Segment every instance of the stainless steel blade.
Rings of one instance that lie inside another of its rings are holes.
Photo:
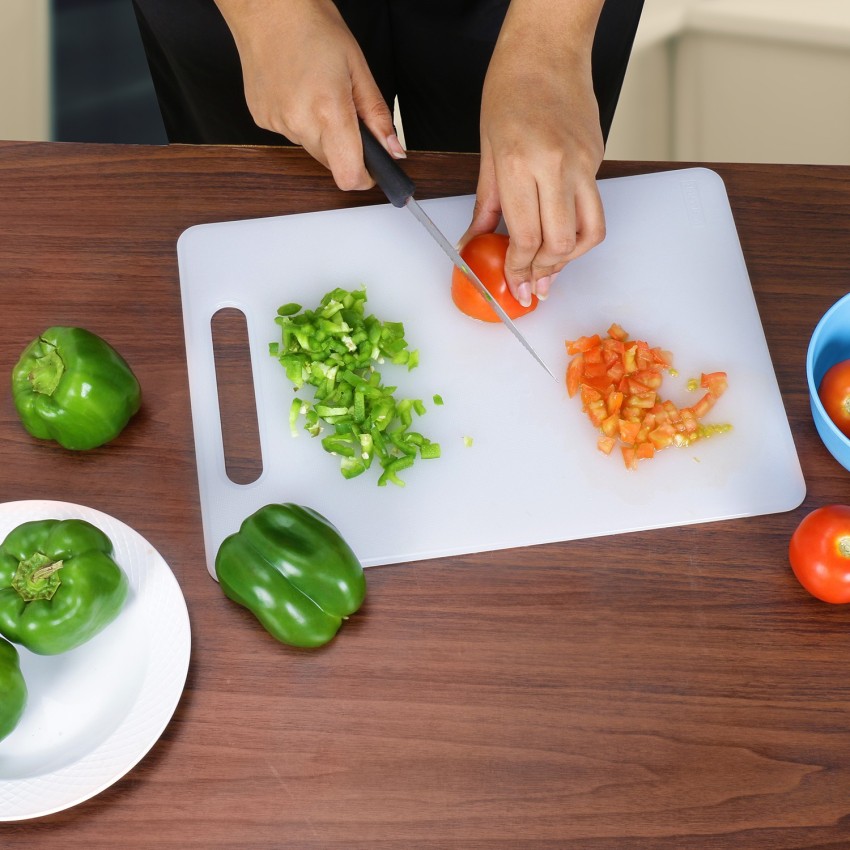
[[[556,376],[519,330],[508,315],[466,263],[455,248],[451,244],[414,198],[410,196],[404,204],[416,218],[425,228],[454,264],[470,281],[491,306],[504,324],[542,367],[557,381]]]

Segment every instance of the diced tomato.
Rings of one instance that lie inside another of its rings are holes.
[[[607,363],[607,358],[612,356],[616,359],[621,360],[625,349],[624,341],[610,337],[603,340],[601,346]]]
[[[706,389],[717,398],[721,396],[726,390],[728,385],[727,374],[724,372],[714,372],[709,374],[703,373],[701,376],[700,386]]]
[[[621,419],[619,421],[619,434],[621,442],[632,446],[636,441],[640,428],[640,423]]]
[[[692,409],[695,415],[698,419],[702,419],[711,409],[715,405],[716,397],[712,392],[707,392],[697,403],[693,405]]]
[[[651,459],[655,453],[655,446],[650,442],[640,442],[636,448],[636,454],[638,459]]]
[[[680,410],[683,431],[688,434],[694,434],[698,429],[698,422],[693,410],[689,408],[684,408]]]
[[[654,362],[663,367],[669,369],[673,363],[673,357],[671,352],[663,350],[659,348],[653,348],[651,350]]]
[[[607,332],[609,337],[622,342],[628,339],[628,335],[618,323],[612,323]]]
[[[620,419],[616,412],[614,412],[604,419],[600,427],[604,435],[613,438],[619,435],[619,425]]]
[[[594,334],[566,342],[567,352],[572,355],[565,376],[570,398],[580,393],[583,409],[593,425],[600,430],[597,446],[604,454],[610,454],[619,441],[626,468],[636,469],[640,460],[652,458],[657,451],[672,446],[686,446],[707,434],[700,422],[728,387],[726,372],[703,373],[699,384],[707,391],[695,405],[680,408],[670,400],[661,400],[658,395],[665,371],[672,371],[673,356],[670,352],[640,340],[629,341],[628,335],[620,325],[613,323],[604,338]]]
[[[602,400],[602,396],[601,392],[587,383],[582,383],[581,388],[581,400],[584,407],[588,407],[594,403]]]
[[[679,411],[675,404],[669,400],[665,400],[662,405],[667,415],[668,421],[675,425],[679,424],[681,421],[681,416]]]
[[[591,352],[586,352],[585,355],[584,378],[592,378],[607,377],[607,369],[604,363],[600,359],[593,363],[590,359]]]
[[[650,368],[653,362],[651,353],[646,343],[642,341],[637,341],[635,356],[636,370],[641,371]]]
[[[606,397],[615,389],[614,387],[606,375],[596,377],[589,377],[583,378],[583,383],[596,389]]]
[[[598,344],[590,348],[584,350],[586,364],[603,364],[603,351],[600,345]]]
[[[657,398],[655,391],[651,390],[647,390],[630,396],[627,402],[629,406],[645,410],[651,410],[654,406]]]
[[[616,438],[602,435],[598,439],[597,444],[597,448],[605,454],[610,454],[616,444]]]
[[[672,444],[675,431],[668,423],[657,427],[648,434],[649,439],[657,449],[664,449]]]
[[[622,446],[621,451],[624,462],[627,469],[634,471],[638,470],[638,459],[636,449],[630,446]]]
[[[615,414],[619,412],[622,406],[624,399],[624,393],[617,391],[612,391],[607,398],[606,406],[609,414]]]
[[[603,421],[607,416],[607,412],[606,403],[601,392],[594,388],[586,384],[582,384],[581,389],[581,397],[583,408],[595,427],[600,427]]]
[[[599,345],[601,341],[598,333],[591,336],[583,336],[575,340],[566,342],[567,350],[569,354],[575,354],[587,351],[589,349]]]
[[[566,380],[569,397],[574,397],[578,391],[581,382],[584,364],[583,359],[583,354],[579,353],[569,363],[566,375]]]
[[[608,368],[606,374],[613,384],[618,384],[625,376],[625,370],[622,362],[617,361]]]
[[[663,377],[661,373],[656,368],[647,368],[649,369],[639,370],[634,375],[634,380],[640,383],[650,389],[658,389],[662,383]]]
[[[628,389],[630,394],[642,394],[651,390],[647,385],[632,377],[627,377],[627,383]]]

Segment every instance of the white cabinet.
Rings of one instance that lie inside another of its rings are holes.
[[[48,0],[1,0],[0,5],[0,81],[0,139],[13,140],[47,140],[50,136],[50,12]]]
[[[608,158],[704,161],[789,162],[850,164],[850,0],[696,0],[681,3],[677,19],[670,18],[670,4],[647,0],[641,27],[647,30],[636,44],[607,151]],[[668,26],[659,33],[657,22],[666,9]]]

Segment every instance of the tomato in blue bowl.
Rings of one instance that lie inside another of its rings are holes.
[[[846,367],[838,366],[850,360],[850,292],[833,305],[818,322],[809,343],[806,362],[806,370],[812,416],[819,436],[830,453],[844,468],[850,470],[850,438],[841,428],[850,429],[850,411],[846,423],[841,412],[845,402],[850,406],[850,364]]]

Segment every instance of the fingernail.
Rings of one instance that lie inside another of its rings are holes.
[[[555,275],[548,275],[550,276],[545,276],[538,279],[535,284],[535,293],[538,299],[542,301],[545,301],[549,294],[550,288],[555,279]]]
[[[517,288],[517,299],[522,307],[529,307],[531,303],[531,284],[528,282],[521,282]]]
[[[396,134],[393,134],[388,136],[386,140],[388,149],[392,156],[397,159],[405,159],[407,155]]]

